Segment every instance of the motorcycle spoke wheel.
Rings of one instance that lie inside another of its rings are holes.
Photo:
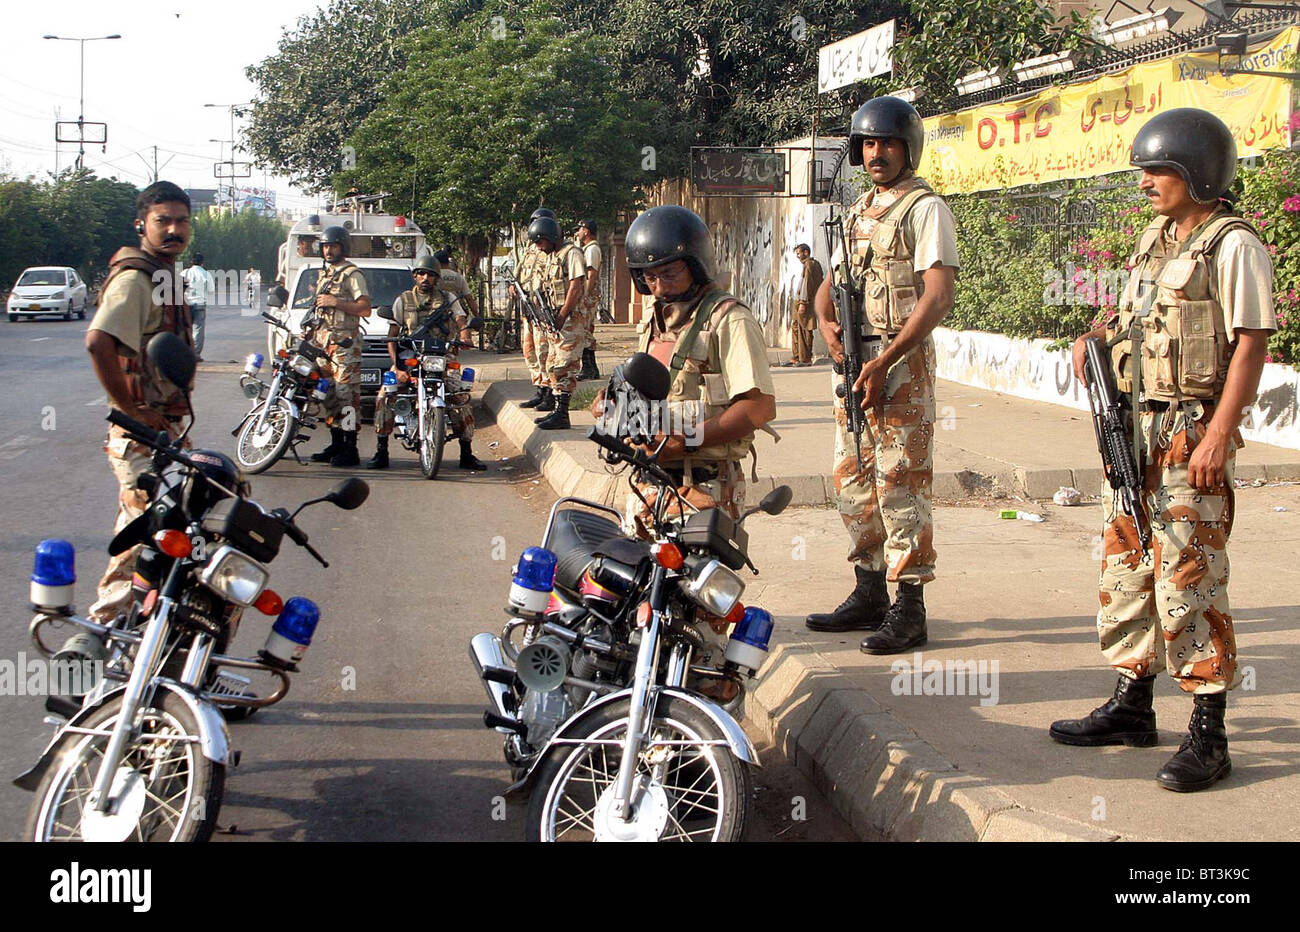
[[[736,758],[724,744],[714,744],[722,737],[716,725],[696,707],[671,697],[660,699],[647,748],[637,766],[635,781],[641,792],[635,818],[622,825],[611,814],[612,797],[622,755],[621,744],[562,745],[554,749],[542,765],[530,801],[528,827],[530,840],[561,841],[630,840],[687,841],[737,841],[742,837],[747,819],[750,780],[747,765]],[[625,733],[628,705],[624,701],[594,714],[583,740],[620,743]]]
[[[444,408],[434,407],[426,417],[426,433],[419,438],[419,447],[420,469],[426,479],[435,479],[440,469],[446,437],[446,414]]]
[[[287,407],[277,401],[267,413],[265,423],[259,431],[258,426],[259,415],[250,415],[246,420],[237,437],[236,458],[240,465],[247,473],[256,474],[265,471],[281,458],[288,447],[297,429],[297,422]]]
[[[132,828],[122,831],[124,841],[207,841],[215,828],[224,786],[225,767],[204,757],[198,740],[198,726],[188,706],[175,695],[165,694],[161,703],[146,709],[140,736],[126,748],[113,785],[140,785],[135,801],[141,808]],[[29,814],[25,838],[37,841],[83,841],[90,796],[109,740],[108,735],[67,734],[54,751],[55,759],[37,787]],[[122,698],[118,695],[86,720],[85,727],[110,731],[118,718]]]

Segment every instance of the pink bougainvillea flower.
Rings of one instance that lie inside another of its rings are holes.
[[[1300,111],[1293,113],[1289,119],[1287,125],[1287,129],[1293,131],[1300,130]]]
[[[1282,210],[1294,213],[1300,213],[1300,195],[1292,195],[1282,202]]]

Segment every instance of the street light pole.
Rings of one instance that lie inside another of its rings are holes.
[[[76,41],[80,45],[80,66],[78,132],[79,152],[76,162],[76,167],[79,171],[83,167],[84,159],[84,53],[85,43],[89,41],[121,39],[121,35],[117,34],[95,37],[64,37],[48,34],[42,38],[49,40]]]
[[[234,156],[236,139],[234,128],[234,121],[235,113],[238,108],[252,106],[252,102],[233,104],[217,104],[207,103],[202,106],[206,108],[225,108],[229,110],[230,128],[230,138],[231,150],[228,163],[230,167],[230,175],[228,179],[228,193],[229,201],[228,205],[233,213],[235,200],[234,195]]]

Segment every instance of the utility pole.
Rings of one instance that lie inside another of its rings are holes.
[[[42,38],[50,40],[75,41],[79,43],[80,51],[80,84],[78,126],[78,137],[79,151],[75,165],[78,170],[82,169],[84,162],[85,129],[84,110],[84,53],[85,43],[89,41],[121,39],[121,34],[114,34],[105,36],[77,38],[71,37],[64,37],[48,34]],[[57,149],[57,131],[56,133],[56,153]]]
[[[235,202],[234,181],[236,169],[234,158],[236,145],[235,126],[235,114],[239,108],[251,106],[251,102],[231,104],[217,104],[207,103],[202,106],[206,108],[225,108],[229,110],[230,130],[229,140],[231,147],[229,160],[221,164],[229,165],[229,172],[226,176],[229,184],[228,194],[229,200],[229,206],[233,214]],[[217,176],[219,180],[222,176],[219,172]]]

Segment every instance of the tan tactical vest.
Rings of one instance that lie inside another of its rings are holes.
[[[449,303],[452,299],[446,293],[436,288],[432,293],[426,294],[415,288],[401,294],[402,314],[402,323],[411,331],[417,329],[428,315]],[[430,329],[433,336],[448,339],[453,335],[454,324],[449,316],[442,327]]]
[[[183,285],[177,280],[153,276],[157,273],[180,279],[173,263],[166,263],[135,247],[121,247],[110,260],[110,272],[100,290],[101,295],[107,293],[110,283],[123,272],[130,270],[143,272],[151,282],[151,299],[162,311],[157,329],[145,329],[141,335],[140,353],[133,355],[119,354],[119,361],[125,375],[129,394],[135,404],[170,417],[179,417],[189,413],[182,391],[163,376],[147,357],[145,350],[150,340],[159,333],[170,332],[179,335],[192,350],[193,346],[190,314],[183,298]],[[161,292],[168,297],[180,297],[180,303],[157,302],[152,295]]]
[[[717,332],[729,314],[748,314],[748,309],[736,298],[722,289],[704,293],[690,320],[674,332],[656,332],[658,323],[653,321],[642,336],[640,350],[653,353],[652,348],[659,341],[673,340],[673,359],[681,359],[680,371],[675,376],[667,399],[674,422],[673,427],[680,429],[681,425],[700,425],[727,409],[731,402],[722,373]],[[754,434],[750,434],[729,443],[699,448],[688,447],[686,459],[692,463],[738,462],[752,453]],[[669,366],[672,360],[660,360]]]
[[[316,314],[324,323],[326,329],[334,339],[358,336],[361,326],[361,318],[355,315],[347,314],[339,307],[333,308],[318,308]],[[362,274],[359,268],[349,261],[345,259],[338,263],[326,266],[317,282],[317,295],[340,295],[344,281],[352,274]]]
[[[1217,399],[1224,387],[1233,348],[1217,293],[1214,252],[1224,235],[1234,229],[1255,230],[1246,220],[1223,212],[1214,215],[1167,255],[1166,235],[1174,221],[1161,216],[1143,232],[1131,261],[1140,281],[1155,283],[1154,295],[1148,295],[1148,285],[1140,288],[1136,306],[1128,290],[1119,311],[1117,341],[1112,351],[1116,369],[1117,390],[1126,394],[1132,390],[1130,363],[1132,345],[1128,337],[1135,317],[1141,319],[1142,392],[1149,399],[1175,403],[1183,398]],[[1149,296],[1150,309],[1143,317],[1142,310]]]
[[[578,248],[570,243],[566,243],[553,252],[549,257],[549,263],[545,268],[543,285],[546,289],[555,310],[558,313],[566,298],[570,281],[567,270],[567,260],[571,251]]]
[[[850,240],[850,267],[853,278],[862,286],[864,311],[868,322],[875,330],[892,335],[900,331],[913,310],[924,289],[923,278],[913,270],[914,244],[907,241],[905,225],[909,212],[925,197],[938,197],[922,179],[914,178],[904,183],[902,195],[886,208],[873,208],[874,190],[859,200],[850,211],[846,226]],[[877,222],[867,235],[861,226],[872,220]]]

